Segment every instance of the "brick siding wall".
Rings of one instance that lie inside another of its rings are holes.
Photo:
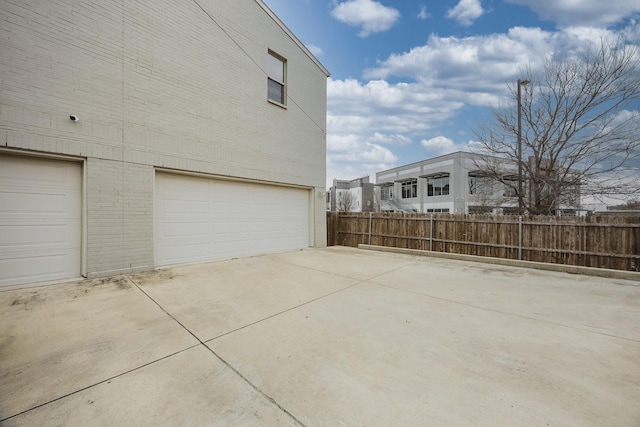
[[[137,0],[102,2],[63,0],[48,2],[26,0],[0,3],[3,30],[0,34],[3,88],[0,97],[0,146],[86,158],[87,230],[87,269],[90,274],[153,267],[153,173],[157,167],[312,187],[312,240],[317,247],[326,245],[324,198],[316,197],[325,185],[326,75],[284,31],[255,0],[235,0],[199,1],[210,17],[194,2]],[[285,109],[267,102],[267,78],[265,73],[269,48],[287,59],[287,91],[291,99]],[[68,115],[75,114],[81,119],[75,124]]]

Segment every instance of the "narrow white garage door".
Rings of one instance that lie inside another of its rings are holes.
[[[80,163],[0,154],[0,286],[12,285],[79,277],[81,272],[81,206],[82,168]]]
[[[155,186],[154,233],[156,267],[198,261],[227,258],[309,247],[309,194],[308,190],[258,184],[218,180],[157,172]]]

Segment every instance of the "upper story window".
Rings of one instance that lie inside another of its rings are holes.
[[[406,181],[402,183],[402,198],[404,199],[413,198],[417,197],[417,179],[413,179],[413,180]]]
[[[494,190],[494,180],[490,177],[485,174],[481,173],[469,173],[469,194],[474,195],[480,195],[485,197],[489,197],[493,196]]]
[[[508,197],[517,197],[517,187],[518,189],[517,178],[513,179],[509,177],[505,177],[504,180],[504,185],[503,196]]]
[[[286,60],[282,57],[269,50],[268,59],[268,99],[282,105],[286,105]]]
[[[447,172],[446,174],[442,174],[425,177],[427,178],[427,197],[436,196],[450,195],[449,175]]]

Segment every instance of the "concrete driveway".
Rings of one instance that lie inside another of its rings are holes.
[[[640,288],[636,282],[337,247],[331,247],[181,267],[142,274],[0,292],[0,425],[5,426],[169,425],[274,426],[640,426]]]

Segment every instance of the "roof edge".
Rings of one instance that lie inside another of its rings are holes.
[[[448,157],[450,158],[462,155],[477,156],[482,156],[482,154],[459,150],[454,152],[441,155],[402,165],[387,169],[382,171],[376,172],[376,178],[378,174],[380,174],[415,165],[418,165],[428,161],[434,161],[438,159],[442,159]]]
[[[284,23],[269,7],[263,0],[254,0],[286,33],[305,53],[322,71],[327,77],[331,76],[330,72],[324,66],[297,37]]]

